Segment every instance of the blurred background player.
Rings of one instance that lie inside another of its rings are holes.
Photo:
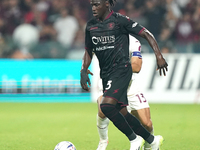
[[[139,85],[139,81],[137,77],[138,76],[142,66],[141,43],[140,45],[140,43],[137,39],[132,36],[129,36],[129,48],[131,64],[133,73],[132,76],[127,93],[129,106],[127,107],[129,111],[132,114],[137,117],[145,128],[152,134],[153,134],[153,127],[151,119],[149,106],[148,102],[145,98],[143,93]],[[100,139],[100,141],[97,150],[106,150],[106,148],[108,144],[108,130],[109,120],[102,112],[100,108],[100,105],[102,97],[103,91],[102,87],[102,83],[99,82],[99,96],[97,101],[98,105],[97,126],[98,131]],[[145,142],[144,146],[144,150],[150,150],[151,148],[150,144],[146,142]]]

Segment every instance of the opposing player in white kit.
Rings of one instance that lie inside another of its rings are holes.
[[[129,111],[139,119],[141,123],[149,132],[153,134],[153,127],[151,119],[149,106],[148,102],[145,98],[144,95],[141,90],[138,83],[137,76],[138,76],[142,66],[141,45],[139,41],[135,38],[133,36],[129,36],[129,49],[131,64],[133,73],[132,76],[127,93],[129,106],[127,107]],[[100,95],[97,101],[98,103],[98,107],[97,124],[98,132],[100,137],[100,141],[97,150],[106,150],[107,144],[108,146],[108,131],[109,119],[105,117],[100,108],[100,105],[102,97],[103,92],[102,91],[102,84],[100,84]],[[151,146],[146,141],[144,145],[144,150],[150,150]]]

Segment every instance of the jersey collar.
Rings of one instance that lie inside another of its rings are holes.
[[[112,9],[111,11],[105,19],[105,20],[109,18],[110,18],[110,17],[113,13],[114,11]]]

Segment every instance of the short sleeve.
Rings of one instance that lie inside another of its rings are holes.
[[[129,51],[132,52],[137,51],[141,52],[141,43],[134,37],[130,35],[129,36]]]
[[[139,35],[145,28],[143,26],[136,22],[135,22],[128,17],[126,16],[124,16],[120,14],[119,17],[119,21],[123,29],[126,29],[124,30],[128,33],[126,34],[130,34],[134,35],[132,34]]]

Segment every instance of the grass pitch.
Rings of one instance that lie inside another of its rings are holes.
[[[96,150],[99,140],[98,133],[97,135],[96,121],[97,105],[94,103],[0,103],[0,150],[53,150],[56,144],[62,141],[71,141],[76,146],[77,150]],[[200,105],[190,105],[150,104],[151,110],[151,114],[154,127],[154,133],[163,135],[165,140],[161,150],[200,150]],[[129,150],[129,142],[127,138],[110,123],[109,128],[109,144],[106,150]]]

